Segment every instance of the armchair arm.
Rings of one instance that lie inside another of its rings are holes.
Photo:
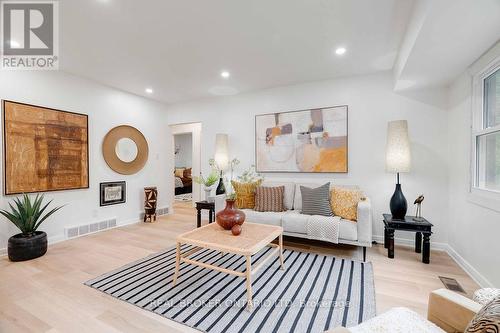
[[[372,215],[371,202],[369,198],[367,198],[359,202],[357,208],[357,226],[358,242],[363,243],[364,246],[372,247]]]
[[[468,324],[479,310],[480,310],[482,306],[466,297],[446,289],[434,290],[429,296],[428,313],[428,320],[434,323],[447,332],[464,332]]]

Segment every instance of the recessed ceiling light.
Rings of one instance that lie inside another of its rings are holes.
[[[224,78],[228,78],[230,77],[230,73],[227,71],[222,71],[220,75],[222,75],[220,76]]]
[[[335,52],[338,55],[342,55],[346,52],[346,48],[342,47],[340,47],[336,49]]]
[[[146,93],[151,94],[153,93],[153,89],[151,88],[146,88],[145,91]]]

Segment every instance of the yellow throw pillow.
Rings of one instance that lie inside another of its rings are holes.
[[[178,177],[183,178],[185,168],[176,168],[174,174],[175,172],[175,176]]]
[[[238,208],[243,209],[254,209],[255,205],[255,196],[256,188],[263,182],[260,180],[255,182],[249,183],[242,183],[234,181],[230,181],[236,194],[236,204]]]
[[[331,191],[331,204],[332,210],[335,216],[340,216],[341,218],[353,221],[357,221],[357,207],[360,200],[364,197],[361,191],[357,190],[349,189],[338,187],[334,187]]]

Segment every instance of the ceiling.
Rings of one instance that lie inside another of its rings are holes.
[[[395,85],[414,80],[428,84],[444,84],[457,75],[500,37],[500,0],[494,0],[216,0],[88,0],[84,1],[60,0],[60,68],[67,72],[88,78],[119,89],[170,104],[214,96],[229,95],[277,86],[363,74],[393,69],[395,73]],[[470,38],[483,29],[489,31],[473,38],[470,49],[461,36]],[[345,47],[347,51],[342,57],[334,54],[337,47]],[[453,60],[442,61],[442,54],[454,54]],[[232,75],[226,80],[219,75],[224,69]],[[153,94],[145,93],[147,86],[154,90]],[[486,15],[488,22],[481,20],[480,15]]]
[[[232,94],[277,86],[344,76],[371,73],[392,68],[410,15],[413,0],[184,0],[88,0],[84,1],[62,0],[60,4],[60,29],[61,69],[133,93],[142,95],[168,103],[173,103],[218,95]],[[337,56],[334,51],[341,45],[348,50],[343,56]],[[231,77],[225,80],[219,75],[222,70],[230,71]],[[145,93],[146,86],[155,90],[151,96]]]

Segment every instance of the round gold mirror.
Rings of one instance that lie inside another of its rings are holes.
[[[111,129],[104,138],[102,150],[104,158],[109,167],[116,172],[121,174],[128,175],[135,174],[143,168],[148,158],[148,145],[146,139],[140,131],[133,127],[124,125]]]

